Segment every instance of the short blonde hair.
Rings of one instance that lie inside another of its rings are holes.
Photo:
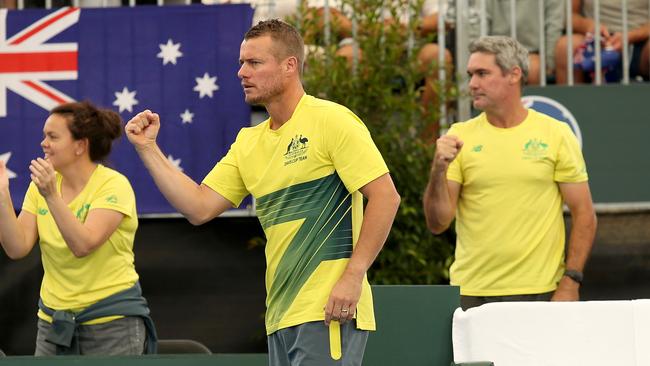
[[[281,46],[281,51],[274,47],[277,53],[275,55],[276,59],[281,59],[292,56],[298,60],[300,74],[302,74],[304,59],[304,43],[303,39],[297,30],[291,25],[279,19],[262,20],[256,25],[249,29],[244,36],[244,40],[256,38],[269,35],[274,43]]]

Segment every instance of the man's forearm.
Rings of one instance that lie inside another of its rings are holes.
[[[572,223],[566,261],[566,268],[574,270],[583,271],[593,245],[597,224],[596,215],[590,210],[585,211],[572,214]]]
[[[577,213],[572,213],[572,226],[571,230],[567,256],[565,265],[567,270],[583,271],[591,250],[596,228],[596,219],[592,210],[585,210],[585,212]],[[579,292],[580,284],[573,279],[563,275],[552,298],[553,301],[575,301],[579,300]]]
[[[199,208],[203,205],[199,189],[199,185],[169,162],[157,145],[153,145],[145,148],[137,148],[136,150],[159,190],[169,202],[170,204],[191,221],[198,220],[197,215],[201,214]]]
[[[365,210],[362,224],[358,241],[347,267],[346,272],[356,276],[363,276],[374,261],[381,250],[389,234],[394,219],[400,204],[400,196],[394,191],[382,196],[369,198]]]
[[[446,173],[440,173],[432,172],[424,194],[423,205],[424,203],[424,212],[428,228],[435,233],[440,233],[448,228],[454,216],[450,198],[448,185],[446,177]]]

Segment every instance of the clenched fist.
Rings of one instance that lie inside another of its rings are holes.
[[[126,124],[125,129],[128,139],[137,149],[146,147],[155,144],[157,135],[160,128],[160,118],[158,114],[154,113],[149,110],[142,111],[135,116]]]
[[[456,157],[459,153],[463,145],[463,141],[456,136],[452,135],[444,135],[436,140],[436,148],[432,166],[432,171],[439,172],[445,172],[450,164]]]

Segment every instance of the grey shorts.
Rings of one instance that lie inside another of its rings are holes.
[[[356,329],[356,320],[340,326],[340,346],[330,343],[330,330],[323,321],[310,322],[288,328],[281,329],[268,336],[269,358],[269,366],[361,366],[368,336],[368,331]],[[332,357],[333,350],[340,349],[340,358],[337,360]],[[336,342],[336,334],[332,342]]]
[[[146,338],[146,331],[143,319],[139,317],[125,317],[105,323],[93,325],[78,325],[79,345],[81,355],[139,355],[144,354]],[[51,327],[51,324],[39,318],[37,326],[38,330],[36,344],[35,356],[49,356],[56,355],[56,345],[45,340],[46,335]]]

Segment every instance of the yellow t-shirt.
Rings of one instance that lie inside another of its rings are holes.
[[[447,134],[458,136],[464,143],[459,155],[450,165],[446,178],[462,185],[456,215],[457,244],[454,262],[450,269],[451,284],[460,286],[462,295],[477,296],[499,296],[542,293],[555,290],[564,270],[564,254],[565,232],[562,210],[562,199],[557,182],[584,182],[588,179],[584,160],[577,140],[567,125],[529,108],[526,120],[515,128],[496,128],[488,122],[484,113],[471,120],[453,125]]]
[[[34,184],[30,184],[23,203],[23,210],[36,215],[44,274],[40,292],[40,296],[46,306],[56,310],[69,310],[77,312],[113,294],[131,287],[136,283],[139,275],[135,272],[133,246],[135,233],[138,225],[134,193],[126,177],[111,169],[98,165],[85,187],[67,206],[80,221],[84,222],[89,212],[94,209],[109,209],[123,213],[124,217],[117,229],[106,242],[89,255],[78,259],[68,248],[50,212],[46,202]],[[112,320],[117,317],[110,317],[93,320],[85,324],[96,324]],[[38,316],[47,322],[52,320],[40,310]],[[57,174],[57,191],[61,189],[61,176]]]
[[[291,118],[279,129],[271,131],[269,119],[255,127],[242,129],[227,154],[204,179],[203,183],[237,205],[249,193],[255,197],[258,217],[267,237],[266,253],[267,269],[266,276],[267,298],[266,328],[269,335],[279,329],[324,319],[324,309],[331,290],[345,269],[358,238],[363,217],[362,194],[357,190],[386,172],[389,172],[366,127],[351,111],[340,105],[305,95],[300,101]],[[375,325],[370,286],[364,277],[361,299],[357,309],[357,325],[360,329],[375,330]]]

